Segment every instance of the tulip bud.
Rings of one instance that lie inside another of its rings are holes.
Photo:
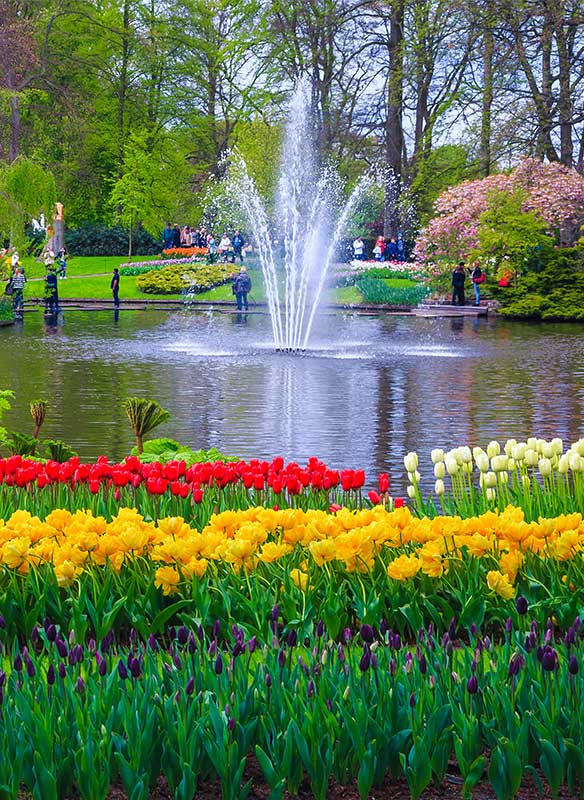
[[[447,454],[445,461],[446,470],[450,476],[454,476],[458,474],[459,468],[458,461],[453,457]]]
[[[66,668],[64,663],[60,661],[58,668],[59,675],[61,679],[64,679],[66,675]]]
[[[472,696],[478,692],[478,681],[476,675],[472,674],[467,683],[467,690]]]
[[[361,626],[360,631],[360,635],[364,642],[372,643],[374,638],[374,633],[373,628],[368,624],[366,623]]]
[[[193,694],[195,682],[194,681],[194,677],[191,677],[187,682],[185,691],[187,696],[191,696]]]
[[[486,453],[480,452],[475,459],[478,468],[483,474],[489,470],[489,459]]]
[[[526,614],[528,610],[528,602],[526,598],[522,596],[518,596],[516,602],[516,608],[518,613],[522,615]]]
[[[359,663],[359,668],[362,672],[366,672],[369,668],[371,663],[371,652],[369,646],[365,643],[362,656]]]
[[[410,695],[409,702],[409,704],[412,709],[415,708],[416,703],[416,699],[414,694],[413,691]]]
[[[444,480],[439,479],[435,481],[435,486],[434,488],[435,492],[438,496],[442,496],[445,492],[445,485],[443,481]]]
[[[221,654],[218,654],[215,661],[215,672],[218,676],[222,673],[223,669],[223,660]]]
[[[551,475],[552,469],[551,461],[547,458],[541,458],[538,463],[538,467],[541,475],[544,477]]]
[[[446,472],[446,468],[444,462],[438,462],[434,467],[434,475],[436,479],[444,479]]]
[[[440,449],[433,449],[431,452],[431,459],[433,464],[435,465],[439,463],[444,461],[444,450]]]
[[[272,681],[271,677],[269,673],[266,673],[264,681],[265,681],[265,684],[268,689],[271,687]]]
[[[80,675],[76,682],[75,686],[75,690],[80,694],[84,694],[85,690],[85,684],[83,679]]]
[[[409,452],[404,458],[404,463],[405,469],[409,472],[415,472],[418,467],[418,456],[416,452]]]
[[[56,680],[56,676],[54,666],[51,662],[47,671],[47,684],[50,686],[54,685],[54,684]]]
[[[121,659],[118,663],[118,673],[121,680],[126,680],[128,676],[128,672],[124,663]]]
[[[412,485],[408,485],[407,490],[408,497],[411,499],[415,499],[416,494],[415,487]]]
[[[569,672],[572,676],[578,674],[579,669],[579,665],[578,660],[576,655],[572,655],[569,660],[568,667]]]
[[[492,459],[500,454],[501,450],[500,445],[497,441],[491,441],[487,447],[487,454],[490,459]]]
[[[486,497],[488,501],[494,501],[496,498],[496,494],[495,490],[491,488],[487,488],[486,493]]]

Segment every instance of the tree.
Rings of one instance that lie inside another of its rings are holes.
[[[0,165],[0,229],[8,234],[11,246],[20,247],[26,242],[25,225],[34,217],[38,217],[42,211],[48,216],[56,201],[56,189],[54,177],[50,171],[33,161],[21,156],[9,165]]]

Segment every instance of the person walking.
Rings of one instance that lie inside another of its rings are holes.
[[[11,284],[13,292],[13,309],[15,313],[19,315],[23,313],[24,301],[24,288],[27,281],[24,271],[21,266],[17,266],[14,274],[11,280]]]
[[[233,250],[233,263],[235,263],[235,259],[238,257],[241,265],[243,262],[243,249],[245,245],[245,241],[242,235],[240,230],[236,230],[236,231],[232,240]]]
[[[173,230],[170,222],[168,222],[162,233],[162,244],[163,250],[169,249],[172,247],[173,235]]]
[[[245,266],[241,266],[240,272],[235,278],[233,285],[233,290],[236,297],[238,311],[242,311],[244,307],[247,312],[249,309],[247,295],[251,291],[252,283]]]
[[[112,278],[110,283],[110,287],[113,295],[114,307],[119,307],[119,295],[120,277],[118,268],[114,268]]]
[[[480,290],[481,284],[485,282],[486,277],[479,264],[475,262],[474,268],[471,273],[471,278],[473,285],[475,297],[475,306],[480,306]]]
[[[457,305],[464,306],[465,304],[464,286],[466,278],[464,262],[460,262],[453,272],[452,277],[453,294],[452,295],[452,304]]]

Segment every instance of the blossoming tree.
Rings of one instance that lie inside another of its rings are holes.
[[[438,198],[435,205],[437,215],[421,233],[416,242],[415,253],[417,260],[425,263],[444,260],[455,261],[466,258],[478,246],[478,230],[481,214],[488,209],[491,198],[502,192],[511,194],[518,189],[524,193],[523,211],[533,212],[544,221],[550,230],[560,230],[564,243],[571,244],[579,225],[584,219],[584,178],[575,171],[556,163],[545,164],[533,158],[527,158],[508,174],[497,174],[478,180],[466,181],[443,192]]]

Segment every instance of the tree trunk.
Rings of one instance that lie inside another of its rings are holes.
[[[9,163],[13,163],[19,155],[20,151],[20,137],[21,123],[20,104],[18,95],[15,94],[10,97],[10,131],[9,154]]]
[[[397,203],[401,189],[401,172],[403,141],[402,110],[403,92],[403,39],[404,5],[403,0],[397,0],[392,8],[390,23],[390,35],[388,44],[389,64],[387,113],[385,129],[385,153],[387,174],[386,178],[384,212],[384,237],[397,237],[399,224],[397,212]]]
[[[491,164],[491,112],[493,100],[493,62],[494,42],[490,16],[485,22],[483,37],[483,85],[481,119],[480,158],[481,174],[485,177],[490,174]]]
[[[569,167],[573,167],[573,152],[572,129],[573,124],[571,83],[570,76],[571,53],[564,27],[562,8],[556,12],[555,31],[558,54],[558,74],[559,84],[558,111],[560,127],[560,162]]]

